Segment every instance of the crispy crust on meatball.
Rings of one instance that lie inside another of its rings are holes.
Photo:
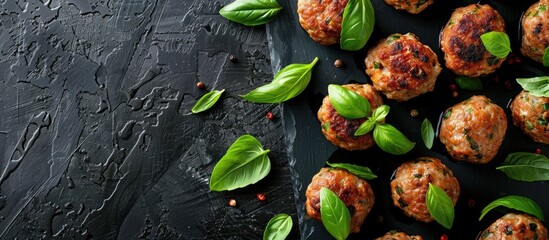
[[[456,160],[467,161],[472,163],[483,164],[487,163],[495,157],[504,139],[507,127],[507,120],[504,110],[485,96],[474,96],[469,99],[457,104],[446,110],[443,114],[440,130],[440,140],[446,147],[447,152]]]
[[[424,239],[420,236],[410,236],[405,233],[396,231],[391,231],[380,237],[375,239],[376,240],[422,240]]]
[[[338,114],[334,107],[332,105],[329,96],[326,96],[318,112],[318,119],[322,127],[322,132],[330,142],[331,142],[335,145],[348,150],[364,150],[374,145],[374,140],[371,133],[356,137],[355,138],[354,133],[358,128],[367,118],[355,119],[347,119]],[[349,84],[341,86],[344,87],[355,92],[364,97],[368,100],[371,106],[371,111],[382,105],[383,101],[381,97],[370,84]]]
[[[542,143],[549,144],[549,98],[533,96],[528,91],[523,91],[515,97],[510,106],[513,122],[517,126],[527,135],[537,142]]]
[[[371,210],[374,204],[375,197],[372,189],[367,181],[347,171],[347,170],[331,168],[322,168],[313,178],[306,191],[306,197],[307,199],[305,204],[308,216],[321,221],[320,206],[320,191],[324,186],[337,194],[339,198],[343,201],[349,210],[351,215],[351,232],[355,233],[360,231],[360,228],[364,220]]]
[[[505,240],[526,239],[549,240],[547,229],[540,220],[532,216],[525,214],[508,213],[497,220],[479,235],[478,240]]]
[[[424,10],[425,9],[434,2],[432,1],[434,0],[404,0],[406,1],[398,0],[384,0],[387,4],[393,6],[395,9],[400,10],[405,10],[410,13],[413,14],[417,14]]]
[[[407,34],[393,34],[379,42],[377,46],[370,50],[365,60],[366,68],[366,72],[370,77],[376,90],[383,93],[390,99],[394,99],[400,101],[405,101],[422,94],[433,90],[437,76],[441,73],[441,68],[436,55],[430,47],[422,44],[414,34],[409,33]]]
[[[546,48],[549,47],[549,0],[541,0],[540,2],[536,3],[529,7],[522,19],[522,34],[521,53],[526,56],[536,61],[541,62]]]
[[[473,4],[468,6],[456,9],[452,14],[450,19],[442,31],[441,36],[441,49],[445,55],[445,60],[447,68],[460,75],[475,77],[492,73],[501,66],[505,59],[500,59],[494,56],[487,51],[482,43],[480,36],[485,33],[492,31],[505,32],[505,25],[504,20],[500,14],[488,5]]]
[[[348,0],[298,0],[298,9],[299,21],[302,27],[309,35],[313,40],[323,45],[331,45],[339,42],[341,30],[342,18],[344,10],[347,4]]]
[[[423,157],[412,161],[406,162],[397,168],[393,179],[390,184],[391,188],[391,194],[394,205],[403,210],[406,215],[423,222],[431,222],[433,219],[428,210],[425,202],[428,189],[430,183],[444,190],[452,200],[454,207],[460,195],[460,187],[457,178],[454,176],[452,171],[437,158]]]

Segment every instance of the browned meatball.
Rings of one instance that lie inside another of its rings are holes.
[[[313,40],[323,45],[329,45],[338,43],[340,38],[342,18],[344,10],[347,4],[348,0],[326,0],[322,1],[316,0],[298,0],[298,7],[299,21],[302,27],[309,35]]]
[[[444,190],[452,200],[454,207],[460,195],[460,187],[457,178],[453,175],[452,171],[437,158],[424,157],[404,163],[398,167],[395,173],[394,178],[390,183],[393,202],[395,206],[403,210],[406,215],[412,217],[417,220],[430,223],[433,219],[428,210],[426,204],[426,195],[430,183]]]
[[[523,91],[518,94],[512,102],[510,108],[514,124],[520,128],[524,133],[531,137],[534,141],[542,143],[549,144],[549,98],[543,97],[538,97],[531,95],[528,91]]]
[[[540,220],[532,216],[525,214],[508,213],[497,220],[479,235],[479,240],[515,240],[519,239],[530,240],[549,240],[547,229]]]
[[[446,147],[447,152],[455,159],[481,164],[487,163],[494,158],[505,136],[507,125],[506,115],[503,109],[484,96],[474,96],[469,99],[455,105],[444,112],[440,128],[440,140]]]
[[[319,110],[317,115],[322,127],[322,131],[326,138],[335,145],[348,150],[364,150],[374,145],[374,140],[371,133],[356,137],[354,134],[358,127],[368,118],[354,119],[347,119],[338,114],[334,107],[332,105],[329,96],[326,96],[323,101],[322,105]],[[370,84],[349,84],[341,86],[356,92],[367,99],[371,106],[371,111],[382,105],[383,101],[381,97]]]
[[[375,239],[378,240],[422,240],[424,239],[420,236],[410,236],[405,233],[396,231],[390,231],[383,236]]]
[[[522,19],[522,32],[523,30],[521,49],[522,54],[536,61],[541,62],[546,48],[549,47],[549,0],[541,0],[541,1],[532,5],[526,12]]]
[[[320,191],[324,186],[334,192],[346,205],[351,215],[351,232],[355,233],[360,231],[360,228],[364,220],[371,210],[374,204],[374,194],[372,189],[366,180],[360,178],[346,170],[330,168],[322,168],[313,178],[306,191],[306,197],[307,199],[305,204],[308,216],[321,221],[320,206]]]
[[[370,77],[376,90],[384,93],[390,99],[394,99],[400,101],[405,101],[422,94],[433,90],[437,76],[441,73],[441,68],[436,55],[428,46],[422,44],[414,34],[410,33],[404,35],[400,34],[393,34],[379,42],[379,44],[368,52],[368,56],[365,60],[366,68],[366,72]]]
[[[500,59],[487,51],[481,41],[480,36],[485,33],[493,31],[501,32],[505,32],[505,25],[504,20],[500,14],[488,5],[473,4],[468,6],[456,9],[441,33],[441,48],[445,55],[445,60],[447,68],[460,75],[475,77],[492,73],[500,66],[505,59]]]
[[[417,14],[424,10],[425,9],[434,2],[431,0],[384,0],[387,4],[392,6],[396,9],[399,10],[405,10],[410,13],[413,14]]]

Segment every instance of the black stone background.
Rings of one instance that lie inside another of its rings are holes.
[[[264,117],[270,110],[277,116],[281,115],[279,106],[251,104],[237,97],[271,80],[272,72],[264,27],[246,27],[229,22],[218,15],[218,10],[230,1],[169,0],[0,0],[0,187],[0,239],[70,238],[75,239],[259,239],[268,220],[277,213],[289,213],[297,220],[289,166],[281,119],[270,121]],[[273,167],[268,177],[257,184],[241,190],[217,193],[208,190],[209,176],[213,167],[234,140],[244,133],[255,135],[269,150]],[[207,91],[195,87],[197,81],[203,81],[209,89],[227,90],[214,108],[203,114],[194,115],[189,112],[196,100]],[[256,193],[265,193],[268,201],[262,202],[255,199]],[[232,197],[238,201],[237,208],[229,207],[227,203]],[[290,238],[296,239],[298,230],[296,223]],[[238,58],[237,64],[228,61],[231,54]]]

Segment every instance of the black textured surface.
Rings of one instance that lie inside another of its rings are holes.
[[[530,77],[549,73],[546,68],[523,58],[523,63],[512,65],[505,63],[497,73],[483,78],[485,92],[459,91],[459,98],[452,98],[449,85],[456,76],[446,70],[438,77],[435,91],[406,102],[384,101],[392,107],[387,121],[398,128],[417,144],[413,151],[403,156],[393,156],[382,152],[376,147],[365,151],[353,152],[338,149],[324,138],[316,115],[322,99],[327,93],[327,85],[331,83],[343,84],[351,82],[365,83],[370,81],[364,72],[366,51],[381,39],[393,33],[413,32],[436,52],[443,67],[443,56],[438,43],[439,33],[455,8],[479,1],[437,1],[421,14],[415,15],[395,10],[380,0],[372,0],[376,13],[376,23],[373,35],[365,48],[356,52],[341,51],[338,46],[322,46],[313,42],[299,25],[295,0],[281,0],[284,10],[276,21],[268,25],[267,30],[274,70],[291,63],[309,63],[315,56],[321,59],[313,71],[313,79],[305,93],[283,105],[283,114],[287,141],[290,147],[291,163],[294,179],[294,191],[297,199],[299,223],[302,239],[330,239],[322,224],[307,217],[304,209],[305,191],[312,178],[329,158],[332,162],[348,162],[369,166],[380,178],[371,181],[376,197],[374,209],[363,225],[361,234],[351,234],[350,239],[372,239],[394,229],[414,234],[422,234],[425,239],[438,239],[444,233],[451,239],[473,239],[502,213],[494,210],[481,221],[477,220],[483,207],[496,198],[510,194],[529,196],[541,205],[547,217],[549,213],[549,197],[546,193],[546,183],[521,183],[506,178],[504,174],[494,169],[510,152],[521,151],[533,152],[539,147],[545,155],[549,153],[549,147],[534,142],[520,133],[511,121],[507,104],[521,90],[514,80],[517,77]],[[421,123],[426,116],[434,125],[438,122],[440,114],[447,108],[475,94],[485,94],[506,110],[509,120],[507,135],[499,154],[490,164],[482,166],[456,162],[450,158],[437,138],[431,151],[424,147],[420,134]],[[392,173],[400,163],[421,156],[432,156],[440,158],[452,169],[460,182],[462,192],[456,207],[456,216],[453,229],[448,231],[435,223],[427,224],[418,222],[407,217],[398,209],[391,205],[389,184]],[[507,31],[510,36],[514,52],[519,55],[519,23],[521,15],[534,0],[515,2],[493,0],[480,2],[491,4],[505,17]],[[338,57],[345,62],[345,68],[336,69],[333,64]],[[419,116],[415,118],[410,116],[411,109],[419,110]],[[511,81],[511,90],[505,87],[505,81]]]
[[[0,0],[0,172],[0,239],[72,238],[77,239],[259,239],[268,220],[276,214],[284,212],[296,216],[281,119],[269,122],[264,116],[270,111],[279,116],[280,108],[274,105],[258,105],[243,101],[237,96],[271,80],[272,75],[264,27],[248,28],[229,22],[218,15],[218,10],[230,1],[174,0]],[[210,171],[232,142],[245,132],[256,136],[270,152],[273,168],[268,177],[256,185],[230,192],[209,192],[208,186]],[[194,115],[189,111],[200,96],[210,89],[228,89],[216,106],[204,114]],[[259,192],[267,194],[267,201],[261,202],[254,197]],[[232,198],[237,199],[238,207],[229,207],[227,201]],[[207,90],[201,90],[195,86],[197,81],[205,82]],[[231,53],[239,59],[235,64],[228,60]],[[292,234],[297,239],[297,223]]]

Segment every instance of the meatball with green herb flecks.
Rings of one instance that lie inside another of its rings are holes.
[[[378,240],[422,240],[424,239],[420,236],[410,236],[403,232],[394,231],[390,231],[381,237],[375,239]]]
[[[546,48],[549,47],[549,0],[542,0],[537,3],[533,4],[525,13],[522,19],[522,32],[521,53],[526,56],[536,61],[541,62]]]
[[[298,6],[297,10],[299,17],[299,22],[304,30],[306,31],[313,40],[323,45],[331,45],[339,42],[340,38],[341,28],[343,13],[347,4],[348,0],[298,0],[297,5]]]
[[[549,240],[547,229],[540,220],[535,217],[525,214],[508,213],[497,220],[479,235],[478,240]]]
[[[538,97],[533,95],[526,91],[523,91],[515,97],[510,106],[513,122],[517,126],[527,135],[531,137],[535,141],[541,143],[549,144],[549,98],[545,97]]]
[[[384,0],[387,4],[393,6],[395,9],[400,10],[405,10],[410,13],[413,14],[417,14],[424,10],[430,5],[433,3],[433,0]]]

